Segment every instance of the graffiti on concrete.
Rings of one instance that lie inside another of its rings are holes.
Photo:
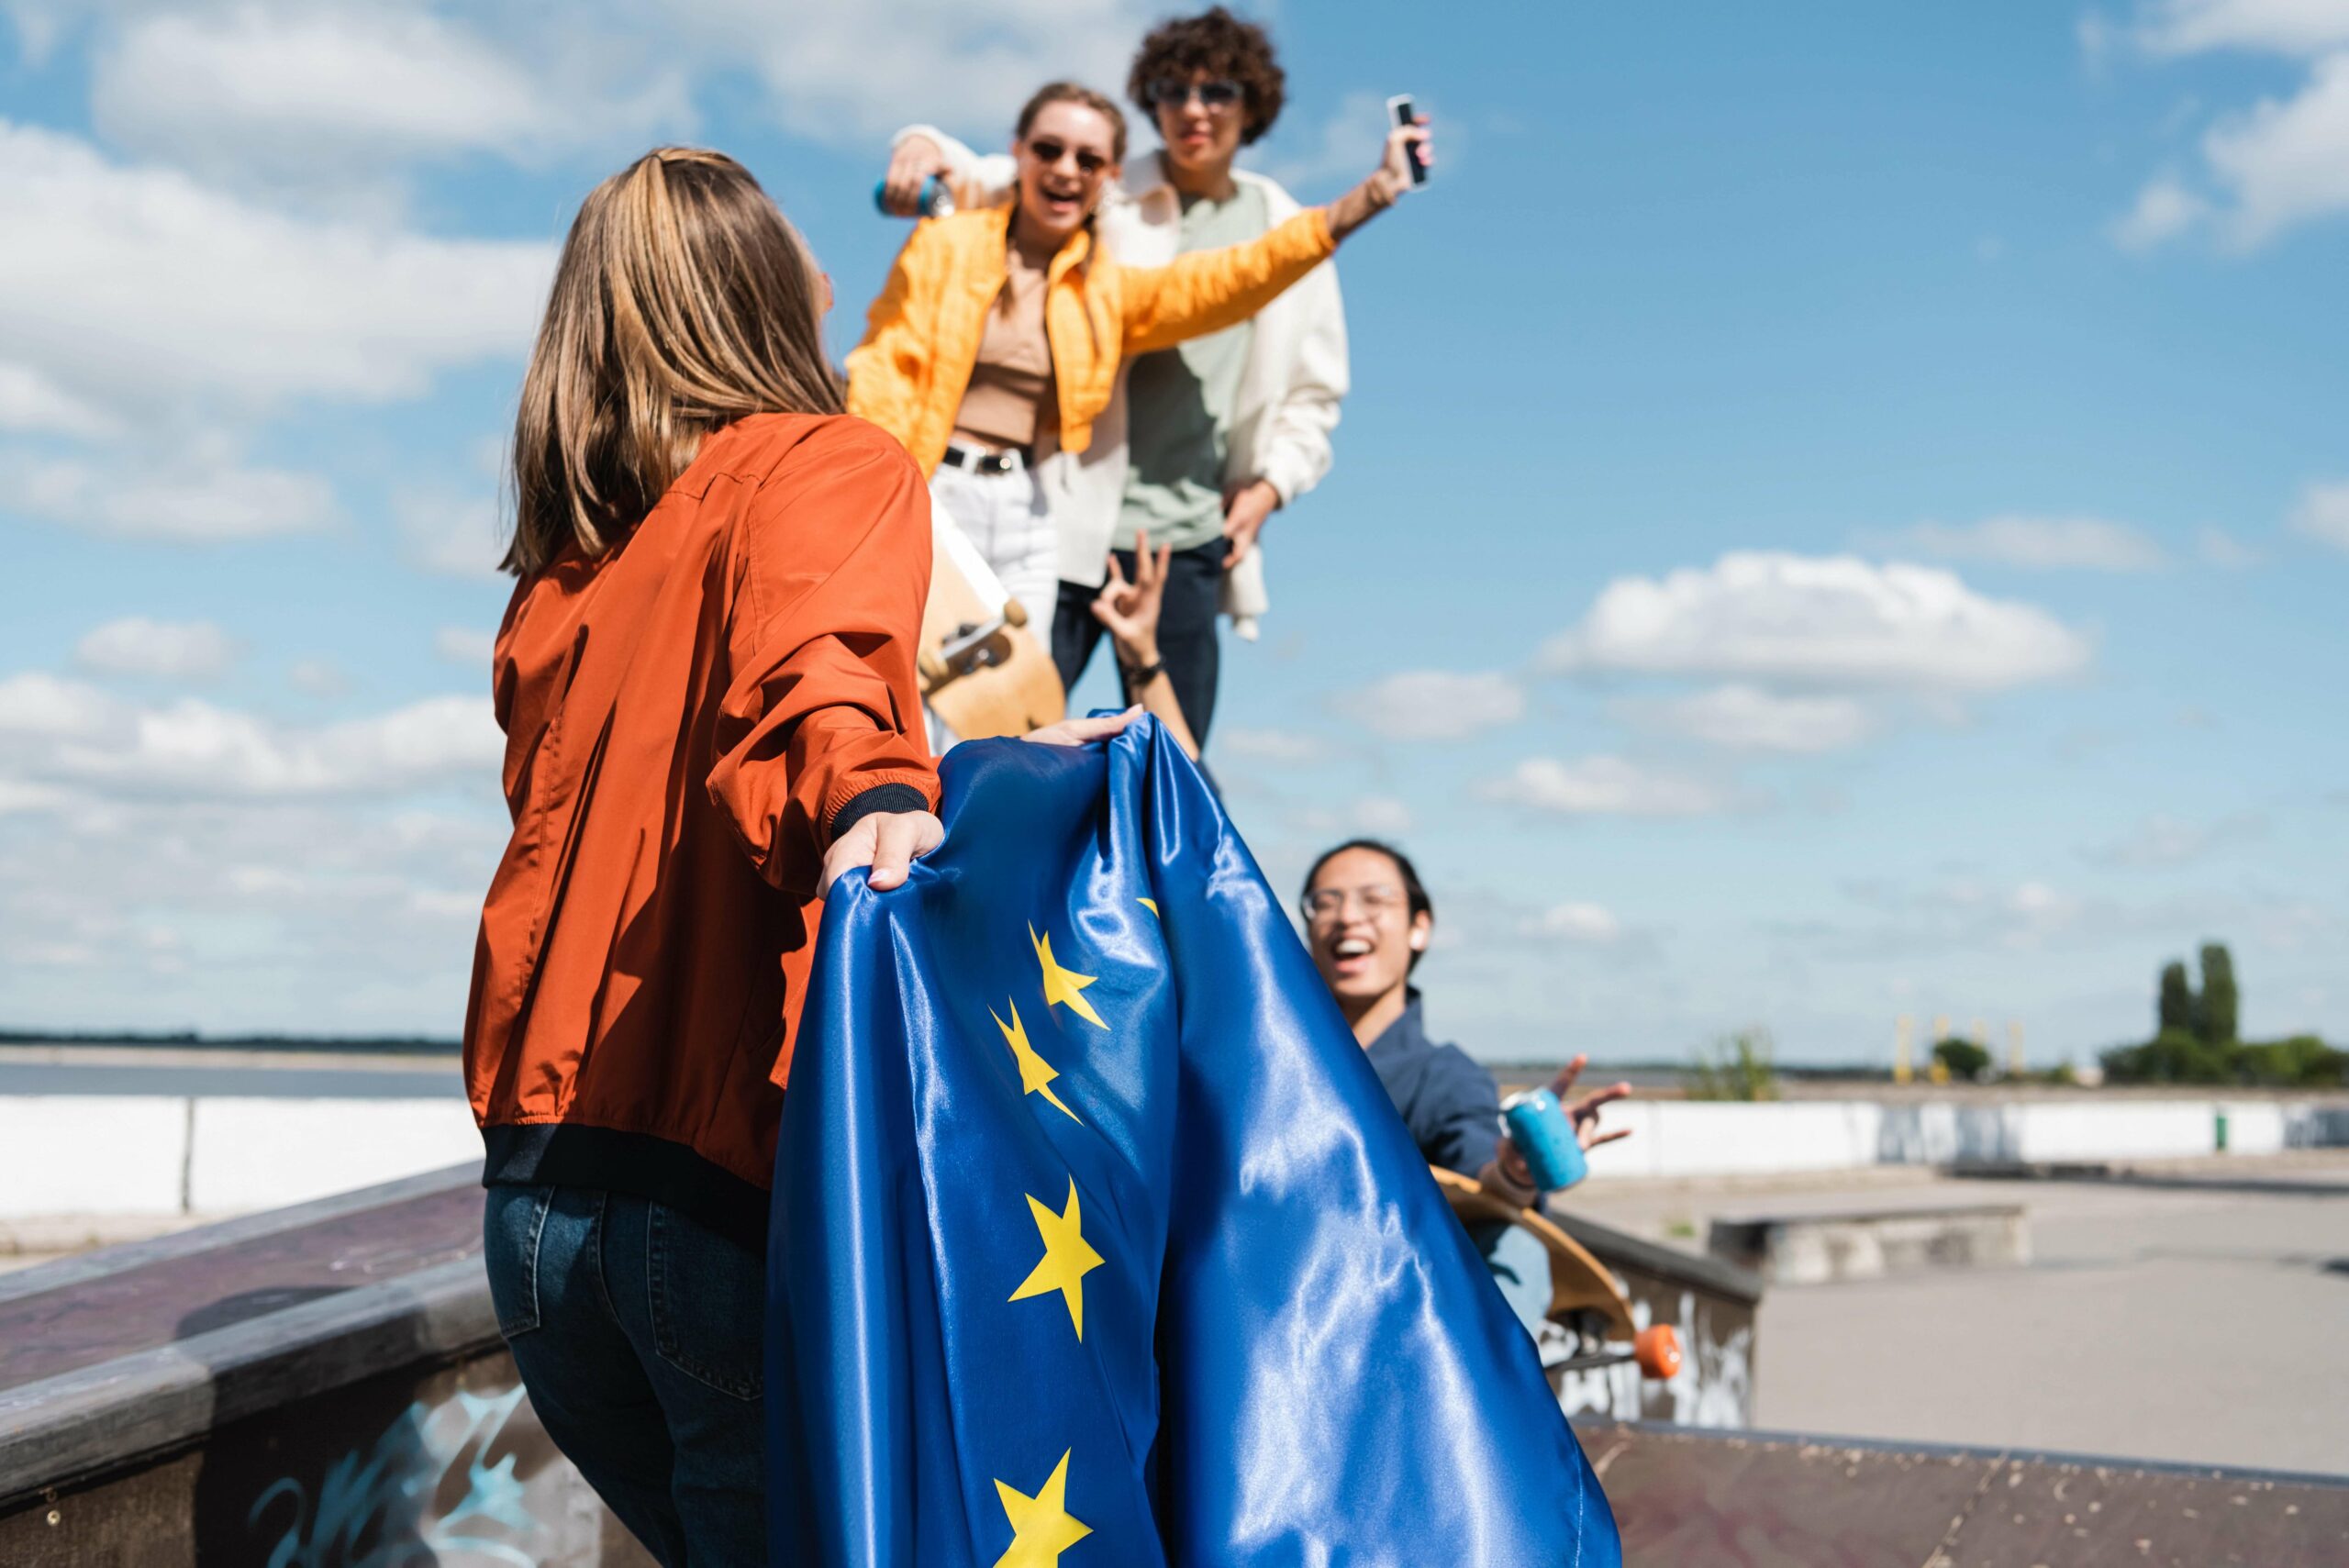
[[[483,1395],[457,1387],[451,1397],[411,1403],[371,1444],[348,1450],[321,1474],[309,1480],[289,1473],[269,1485],[252,1504],[247,1522],[271,1546],[265,1568],[486,1568],[501,1564],[532,1568],[543,1560],[540,1521],[532,1511],[512,1447],[492,1459],[525,1396],[520,1385]]]
[[[1551,1373],[1562,1408],[1569,1415],[1605,1415],[1626,1420],[1658,1420],[1684,1426],[1722,1428],[1750,1425],[1753,1397],[1751,1315],[1724,1331],[1716,1326],[1714,1313],[1693,1291],[1682,1289],[1672,1318],[1685,1353],[1680,1371],[1668,1381],[1646,1383],[1637,1366],[1630,1362]],[[1642,1294],[1630,1304],[1635,1328],[1644,1329],[1658,1320],[1653,1296]],[[1544,1325],[1544,1332],[1563,1342],[1571,1338],[1554,1325]]]

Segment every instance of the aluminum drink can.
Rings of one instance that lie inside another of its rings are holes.
[[[926,176],[917,204],[917,216],[924,218],[940,217],[951,215],[956,209],[951,189],[935,174]],[[887,205],[885,182],[876,183],[874,196],[875,208],[885,216],[893,216]]]
[[[1571,1119],[1552,1090],[1546,1087],[1516,1093],[1502,1103],[1502,1126],[1528,1163],[1536,1188],[1544,1192],[1562,1190],[1578,1184],[1587,1173],[1586,1161]]]

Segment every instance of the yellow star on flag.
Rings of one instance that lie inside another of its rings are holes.
[[[1072,1176],[1064,1211],[1056,1215],[1048,1206],[1030,1195],[1026,1198],[1046,1250],[1041,1261],[1008,1299],[1013,1302],[1060,1291],[1080,1343],[1083,1331],[1083,1276],[1106,1262],[1081,1236],[1078,1191]]]
[[[1002,1506],[1015,1532],[1014,1540],[992,1568],[1057,1568],[1063,1551],[1093,1531],[1090,1527],[1071,1517],[1065,1509],[1066,1473],[1071,1451],[1066,1451],[1040,1492],[1030,1498],[999,1479],[995,1482]]]
[[[1011,1011],[1011,1022],[1007,1025],[1001,1018],[989,1011],[1015,1057],[1024,1094],[1041,1093],[1048,1102],[1074,1119],[1083,1122],[1056,1095],[1049,1085],[1059,1074],[1030,1045],[1014,1003],[1008,1002]]]
[[[1108,1027],[1090,1003],[1082,997],[1081,991],[1096,983],[1097,977],[1077,973],[1060,965],[1053,958],[1048,935],[1038,936],[1031,923],[1029,929],[1041,965],[1043,992],[1048,1008],[1054,1004],[1066,1004],[1074,1013],[1105,1030]]]

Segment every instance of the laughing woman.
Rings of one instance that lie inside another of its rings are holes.
[[[1164,268],[1125,267],[1097,251],[1092,218],[1103,193],[1117,181],[1127,144],[1124,116],[1108,98],[1070,83],[1041,88],[1019,114],[1013,145],[1019,181],[1010,203],[919,223],[900,253],[860,347],[849,356],[849,409],[896,434],[930,480],[934,504],[962,528],[1039,628],[1051,627],[1060,576],[1052,506],[1111,395],[1123,359],[1244,321],[1329,256],[1341,239],[1392,204],[1410,182],[1411,148],[1427,140],[1425,122],[1391,132],[1378,170],[1335,203],[1304,212],[1247,244],[1186,254]]]

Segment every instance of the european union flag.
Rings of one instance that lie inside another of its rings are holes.
[[[1127,1568],[1161,1564],[1614,1567],[1620,1551],[1608,1503],[1540,1372],[1533,1346],[1483,1270],[1255,864],[1181,751],[1147,721],[1104,746],[967,743],[945,759],[945,843],[891,894],[842,883],[829,906],[785,1108],[771,1264],[771,1507],[775,1562],[843,1568]]]

